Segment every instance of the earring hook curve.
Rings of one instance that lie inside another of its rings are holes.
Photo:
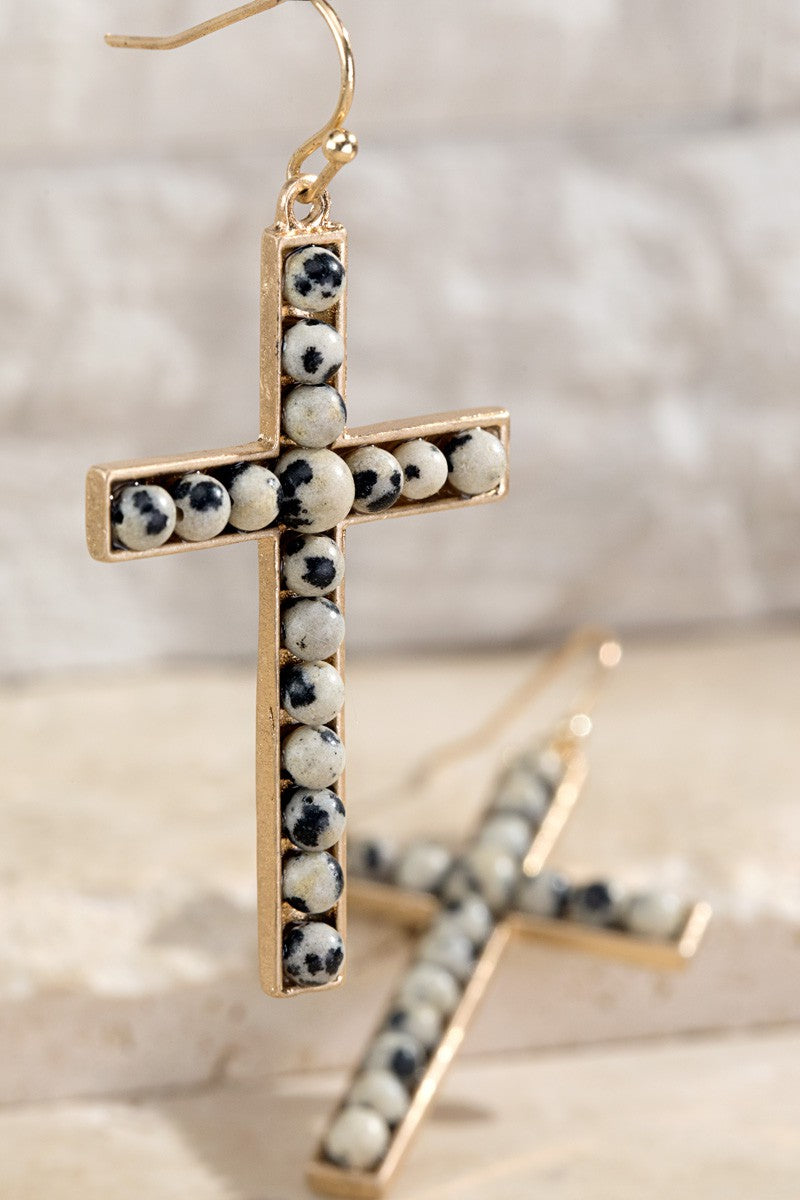
[[[349,35],[338,15],[327,0],[308,0],[324,19],[334,39],[340,62],[340,91],[333,113],[324,126],[300,145],[290,158],[287,168],[287,181],[303,176],[305,163],[314,152],[321,149],[328,162],[298,197],[301,203],[313,204],[325,191],[335,174],[355,157],[358,147],[356,136],[343,128],[354,98],[355,80],[354,60]],[[277,7],[287,0],[253,0],[249,3],[218,15],[173,35],[159,36],[105,35],[105,43],[114,48],[169,50],[181,47],[255,15]]]

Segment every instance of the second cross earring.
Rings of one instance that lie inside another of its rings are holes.
[[[356,155],[356,140],[343,127],[353,98],[354,70],[348,34],[326,0],[309,0],[333,33],[341,64],[341,92],[331,120],[291,156],[274,226],[265,231],[262,242],[260,435],[257,441],[234,448],[93,467],[87,478],[87,538],[94,559],[117,562],[253,540],[258,542],[260,568],[256,786],[259,949],[262,986],[269,995],[286,996],[337,985],[343,978],[344,950],[344,634],[343,595],[345,530],[351,524],[484,503],[501,498],[507,490],[508,413],[500,409],[456,412],[352,429],[346,427],[345,390],[346,231],[330,221],[328,188],[336,173]],[[284,1],[258,0],[169,38],[108,38],[110,45],[148,49],[175,49]],[[327,161],[317,175],[306,172],[306,161],[320,149]]]

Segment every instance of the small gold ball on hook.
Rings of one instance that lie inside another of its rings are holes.
[[[356,135],[346,130],[336,130],[328,136],[324,149],[325,157],[330,161],[343,165],[353,161],[358,151],[358,141]]]

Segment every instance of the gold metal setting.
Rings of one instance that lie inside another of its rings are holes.
[[[299,917],[281,899],[282,858],[290,846],[282,834],[280,736],[290,723],[280,704],[279,672],[286,653],[280,649],[280,539],[286,528],[281,525],[250,533],[227,531],[208,541],[182,541],[176,534],[162,546],[144,551],[131,551],[114,543],[111,516],[112,498],[126,483],[152,483],[170,489],[186,471],[211,472],[243,460],[273,467],[276,456],[294,444],[281,436],[281,399],[288,382],[281,372],[281,347],[285,328],[305,314],[282,303],[283,270],[287,255],[308,244],[328,247],[346,264],[346,231],[331,222],[308,225],[294,216],[295,185],[286,185],[279,202],[279,223],[264,232],[262,243],[260,383],[260,438],[246,445],[167,458],[129,461],[92,467],[87,476],[86,503],[87,540],[91,556],[102,562],[123,562],[255,540],[259,551],[259,622],[256,777],[259,954],[261,985],[269,995],[283,997],[335,987],[344,977],[343,969],[335,980],[310,989],[293,986],[284,977],[282,955],[283,930]],[[367,443],[392,450],[400,443],[417,438],[435,440],[480,426],[496,434],[508,452],[509,418],[503,409],[481,409],[380,423],[345,431],[330,449],[342,454]],[[401,497],[393,508],[377,513],[352,512],[329,533],[343,551],[347,526],[412,514],[468,507],[502,499],[509,486],[505,477],[496,489],[484,495],[464,497],[446,487],[430,500],[408,501]],[[325,321],[346,336],[345,293],[325,314]],[[345,895],[325,919],[345,938]],[[331,382],[342,395],[346,395],[346,359]],[[330,850],[345,871],[345,838]],[[328,724],[344,742],[344,713]],[[330,660],[344,679],[344,647]],[[344,589],[342,585],[329,597],[344,611]],[[343,779],[336,786],[344,800]],[[328,205],[320,203],[321,222]]]

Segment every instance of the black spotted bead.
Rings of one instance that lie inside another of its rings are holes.
[[[231,501],[227,490],[217,479],[199,472],[192,472],[183,476],[174,487],[172,493],[177,511],[176,532],[182,539],[197,542],[214,538],[222,532],[228,523],[231,511]]]
[[[342,583],[345,571],[344,556],[333,539],[327,537],[290,535],[282,540],[282,574],[285,587],[297,595],[305,597],[315,597],[324,596],[333,591]]]
[[[317,726],[325,725],[334,719],[344,704],[344,683],[339,673],[331,664],[324,662],[309,663],[294,663],[286,666],[281,673],[281,701],[284,709],[292,719],[306,725]]]
[[[452,487],[460,493],[469,496],[489,493],[497,488],[504,479],[507,467],[506,452],[499,438],[480,427],[450,436],[441,447],[448,465],[448,479]]]
[[[280,481],[283,497],[281,517],[286,525],[311,533],[331,529],[342,521],[349,513],[355,496],[355,485],[350,471],[339,455],[327,449],[294,449],[282,455],[276,464],[276,473]]]
[[[567,907],[567,916],[578,923],[601,927],[617,925],[622,923],[625,915],[626,897],[622,890],[613,883],[604,881],[594,881],[582,886],[576,887],[571,891]]]
[[[339,841],[345,828],[345,808],[339,796],[329,789],[312,790],[305,788],[293,788],[289,792],[284,803],[283,816],[284,829],[291,842],[302,851],[328,850]]]
[[[158,548],[168,541],[175,528],[176,520],[175,502],[168,492],[160,486],[150,484],[140,485],[127,485],[113,499],[111,509],[111,523],[114,540],[127,549],[139,552]]]
[[[409,1086],[413,1085],[426,1061],[426,1052],[420,1042],[410,1034],[399,1030],[388,1030],[378,1035],[368,1051],[364,1066],[369,1069],[386,1070],[390,1071]]]
[[[332,326],[313,319],[300,320],[285,332],[283,340],[282,363],[284,373],[297,383],[309,385],[324,384],[340,368],[344,359],[344,342],[339,332]]]
[[[323,922],[312,921],[307,923],[290,924],[285,928],[283,942],[283,959],[285,973],[289,980],[300,986],[321,986],[338,978],[344,958],[344,947],[342,938],[333,927]]]
[[[284,900],[297,911],[306,914],[319,914],[327,912],[337,904],[343,890],[344,880],[341,866],[331,854],[325,851],[316,851],[301,853],[292,853],[287,856],[283,865],[282,892]]]
[[[345,272],[342,262],[332,251],[324,247],[311,245],[297,250],[287,256],[284,269],[284,298],[289,305],[305,311],[320,312],[330,308],[339,298],[344,284]]]
[[[353,506],[358,513],[377,513],[390,508],[400,496],[403,484],[403,471],[398,461],[393,455],[379,447],[369,445],[360,447],[347,457],[347,464],[351,471],[354,482],[355,494]]]
[[[324,660],[334,656],[344,639],[345,625],[343,616],[336,604],[326,598],[303,598],[295,597],[287,599],[282,608],[281,618],[283,645],[296,657],[306,662]]]

